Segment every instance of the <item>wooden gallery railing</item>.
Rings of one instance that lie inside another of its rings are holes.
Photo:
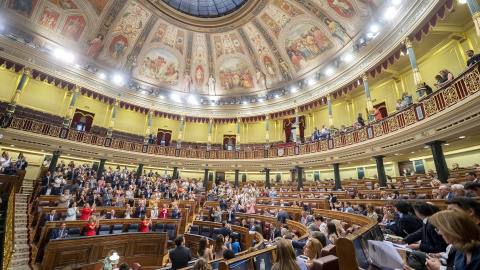
[[[132,142],[74,130],[35,120],[14,116],[11,122],[11,128],[53,137],[59,137],[69,140],[97,146],[102,146],[127,151],[165,156],[173,156],[185,158],[208,159],[253,159],[276,158],[314,153],[345,147],[383,136],[402,129],[433,116],[438,113],[477,93],[480,89],[480,62],[462,73],[449,84],[422,99],[417,103],[368,126],[323,140],[294,146],[289,146],[282,148],[274,148],[267,150],[231,151],[211,150],[211,151],[158,146],[159,145],[145,145],[140,142]]]

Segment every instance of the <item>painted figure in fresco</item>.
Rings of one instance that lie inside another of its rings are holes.
[[[257,68],[256,69],[256,75],[257,85],[260,87],[264,89],[267,89],[267,85],[266,78],[265,74],[262,72]]]
[[[183,88],[184,92],[190,93],[188,92],[190,92],[190,88],[192,81],[192,80],[191,76],[187,73],[185,73],[184,78],[184,90]]]
[[[30,16],[34,6],[34,4],[32,0],[14,0],[12,8],[15,10],[17,10],[26,13],[28,17]]]
[[[215,88],[215,80],[212,73],[211,75],[210,73],[210,78],[208,80],[208,84],[207,82],[208,88],[208,94],[211,95],[216,95]]]
[[[53,30],[55,27],[57,20],[55,17],[58,17],[59,14],[54,12],[54,11],[47,7],[46,7],[39,22],[39,24],[43,26],[48,29]]]
[[[103,48],[104,43],[103,42],[104,36],[101,34],[99,34],[96,38],[91,41],[90,42],[90,47],[87,53],[87,57],[92,57],[94,61],[95,61],[98,56]]]
[[[350,40],[350,38],[345,29],[345,28],[338,23],[334,21],[329,18],[325,18],[324,22],[328,27],[333,36],[337,37],[339,39],[343,46]]]
[[[204,80],[204,72],[202,66],[198,65],[200,66],[197,66],[195,74],[195,80],[197,84],[203,84]]]
[[[289,69],[287,65],[284,61],[283,58],[279,58],[279,64],[281,71],[281,72],[283,76],[286,81],[291,81],[292,79],[291,75],[290,74]]]
[[[126,65],[125,70],[126,73],[131,76],[133,74],[133,70],[136,68],[137,64],[137,55],[135,54],[128,56]]]
[[[82,32],[83,28],[83,26],[79,18],[77,18],[73,20],[70,20],[67,27],[65,32],[65,36],[69,38],[74,40],[78,40],[79,37]]]
[[[275,69],[274,65],[272,64],[271,60],[269,60],[265,62],[266,69],[268,74],[270,77],[274,77],[276,76]]]
[[[114,46],[112,56],[114,58],[118,58],[118,57],[123,55],[128,45],[125,43],[123,39],[121,39],[117,41]]]
[[[310,29],[310,35],[313,39],[321,52],[325,52],[324,51],[329,48],[329,43],[326,41],[328,41],[324,33],[317,28],[318,27],[312,27],[314,28]]]
[[[329,0],[327,1],[330,7],[335,10],[338,9],[338,13],[343,16],[350,17],[353,13],[355,10],[350,6],[348,1],[344,0]]]

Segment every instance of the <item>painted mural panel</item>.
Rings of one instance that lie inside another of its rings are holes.
[[[77,6],[70,0],[49,0],[49,2],[57,6],[62,8],[63,9],[77,9]]]
[[[179,70],[180,66],[179,61],[171,52],[164,50],[158,49],[150,52],[146,55],[141,68],[141,74],[148,78],[153,79],[158,82],[167,84],[174,85],[178,84],[179,76]]]
[[[258,32],[252,24],[250,24],[246,26],[246,28],[247,32],[250,39],[251,39],[251,43],[258,56],[259,60],[265,54],[271,53],[266,43]]]
[[[242,59],[232,58],[233,59],[228,59],[223,62],[219,69],[219,77],[221,89],[225,91],[234,91],[243,90],[255,87],[252,75],[249,69],[247,62]]]
[[[347,0],[325,0],[328,4],[336,13],[345,18],[349,18],[353,16],[355,12],[355,10],[351,2]]]
[[[329,49],[333,48],[333,44],[318,27],[310,24],[300,24],[290,29],[285,38],[285,46],[286,52],[295,68],[298,70],[306,66],[319,56]]]
[[[62,35],[67,38],[71,40],[78,41],[80,38],[84,30],[85,30],[86,24],[85,20],[83,16],[75,15],[68,17],[62,29],[61,34]]]
[[[49,30],[54,30],[59,18],[60,14],[49,7],[44,7],[44,9],[40,18],[38,22],[38,24]]]
[[[35,9],[36,5],[37,7],[38,0],[10,0],[8,4],[8,8],[18,13],[19,14],[28,18],[31,18]]]
[[[151,42],[162,42],[162,40],[166,31],[167,27],[168,26],[164,23],[161,23],[156,30],[155,34],[154,35]]]
[[[88,1],[92,6],[95,10],[98,15],[101,14],[108,3],[109,0],[88,0]]]
[[[278,38],[279,34],[294,17],[298,15],[302,15],[304,13],[298,9],[294,6],[284,1],[279,0],[275,0],[273,3],[268,6],[265,13],[260,17],[271,30],[276,38]]]

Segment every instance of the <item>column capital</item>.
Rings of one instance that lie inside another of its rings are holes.
[[[23,69],[23,74],[26,74],[27,76],[31,74],[32,73],[32,69],[29,67],[25,66]]]
[[[79,85],[75,85],[74,90],[74,92],[78,93],[80,91],[81,87]]]
[[[341,164],[339,163],[333,163],[330,165],[335,166],[339,166]]]
[[[150,109],[148,113],[149,115],[153,115],[154,113],[154,109]]]
[[[299,111],[299,107],[297,105],[295,108],[295,113],[298,113]]]
[[[413,46],[412,43],[413,40],[411,36],[407,36],[404,41],[403,43],[404,43],[407,48],[407,49],[412,47]]]
[[[382,159],[386,157],[382,155],[375,155],[377,156],[373,156],[373,158],[378,159]]]
[[[56,156],[60,156],[62,153],[62,151],[60,150],[55,150],[54,152],[53,150],[53,155]]]
[[[435,145],[443,145],[441,144],[445,143],[445,141],[435,140],[433,141],[427,142],[424,144],[430,146]]]
[[[270,115],[269,114],[265,114],[266,120],[268,120]]]
[[[328,102],[329,101],[331,100],[331,95],[330,94],[326,94],[326,96],[325,96]]]
[[[368,74],[367,73],[363,73],[361,76],[361,77],[364,82],[368,81]]]
[[[237,117],[237,122],[241,122],[242,118],[243,117]]]
[[[117,106],[117,108],[119,104],[119,100],[115,100],[114,105],[115,106]]]
[[[209,123],[213,122],[213,119],[215,118],[211,117],[209,119]]]
[[[181,115],[180,117],[180,121],[185,121],[185,115]]]

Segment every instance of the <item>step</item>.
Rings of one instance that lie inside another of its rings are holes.
[[[30,254],[29,251],[23,251],[23,252],[16,250],[18,251],[14,253],[12,260],[27,259],[27,263],[28,262]]]
[[[30,270],[32,269],[28,266],[23,266],[23,265],[21,266],[9,267],[8,270]]]
[[[27,255],[27,258],[13,258],[11,261],[10,265],[11,267],[28,266],[29,259]]]
[[[15,230],[15,234],[27,234],[28,228],[27,230],[26,226],[22,227],[17,227],[16,225]]]
[[[15,232],[15,238],[18,239],[28,239],[29,236],[28,235],[26,231],[24,232],[18,232],[20,233]]]
[[[18,244],[20,245],[16,245],[16,248],[17,252],[23,252],[21,253],[28,252],[29,252],[30,248],[27,244]]]
[[[28,242],[28,238],[26,237],[22,238],[16,238],[14,241],[15,245],[21,245],[25,244],[25,246]]]

